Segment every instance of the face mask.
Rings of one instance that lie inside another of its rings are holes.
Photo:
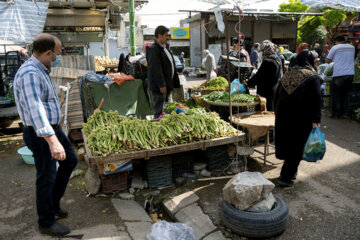
[[[56,67],[60,66],[61,62],[61,57],[62,56],[58,55],[56,56],[56,60],[51,62],[51,67]]]

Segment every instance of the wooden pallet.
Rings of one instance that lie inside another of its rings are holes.
[[[234,136],[217,138],[213,139],[200,141],[184,144],[180,144],[171,146],[147,150],[142,150],[124,153],[109,154],[105,157],[99,156],[92,156],[91,151],[88,147],[87,142],[87,135],[83,134],[85,146],[86,154],[85,159],[90,167],[95,166],[99,164],[110,163],[127,160],[138,159],[143,159],[147,160],[152,157],[173,154],[183,152],[191,151],[199,149],[203,151],[210,147],[212,147],[234,143],[238,142],[236,141],[243,142],[245,139],[245,134],[241,132],[238,136]]]

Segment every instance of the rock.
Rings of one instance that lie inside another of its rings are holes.
[[[129,192],[130,194],[134,194],[135,193],[135,189],[133,188],[129,188]]]
[[[148,190],[144,190],[143,193],[143,197],[152,196],[157,196],[161,193],[160,192],[159,190],[154,190],[150,189]]]
[[[78,157],[79,161],[83,161],[84,159],[85,152],[85,148],[84,147],[80,147],[77,152]]]
[[[276,200],[272,193],[270,192],[265,198],[265,199],[259,202],[252,206],[248,209],[245,211],[254,212],[266,212],[271,210]]]
[[[121,199],[126,200],[130,200],[134,199],[134,195],[129,193],[120,193],[119,196]]]
[[[132,200],[124,200],[112,198],[111,200],[112,204],[118,213],[120,217],[123,221],[133,221],[152,222],[152,220],[148,215],[142,206],[138,203]]]
[[[175,179],[175,181],[176,185],[180,186],[185,184],[186,183],[186,179],[182,177],[179,177]]]
[[[195,175],[196,173],[197,176],[201,176],[200,175],[201,170],[195,170],[193,171]]]
[[[209,235],[202,239],[205,240],[224,240],[226,239],[222,233],[221,231],[217,231]]]
[[[144,180],[143,180],[141,175],[135,174],[132,178],[131,188],[138,189],[144,189],[146,185]]]
[[[266,197],[273,189],[275,185],[264,177],[260,172],[247,172],[247,171],[238,174],[231,178],[229,182],[228,182],[223,189],[223,198],[228,202],[233,205],[240,210],[244,210],[248,208],[257,203]]]
[[[189,191],[174,197],[173,198],[169,200],[165,200],[163,203],[163,205],[165,209],[169,214],[172,217],[181,209],[192,204],[196,203],[199,199],[199,198],[193,191]]]
[[[195,171],[200,171],[204,169],[205,169],[207,164],[202,162],[196,162],[195,164],[194,162],[193,169]]]
[[[85,179],[84,177],[85,183],[85,187],[86,189],[89,193],[94,195],[98,193],[100,189],[101,183],[100,176],[97,168],[90,168],[90,166],[85,174]]]
[[[211,176],[211,172],[210,172],[205,169],[203,169],[200,173],[201,176],[206,177],[210,177]]]

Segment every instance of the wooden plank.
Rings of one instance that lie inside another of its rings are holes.
[[[105,157],[99,156],[92,156],[90,151],[89,157],[89,161],[91,165],[95,165],[103,163],[109,163],[124,160],[142,159],[143,158],[147,160],[152,157],[173,154],[177,153],[190,151],[199,149],[204,150],[209,147],[213,147],[237,142],[238,141],[243,142],[246,134],[242,133],[238,136],[224,137],[184,144],[182,144],[166,147],[147,150],[143,150],[131,152],[110,154]],[[84,143],[86,140],[84,137]],[[84,144],[87,146],[87,143]]]

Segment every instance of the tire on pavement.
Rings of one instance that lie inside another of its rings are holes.
[[[244,211],[239,210],[226,201],[222,199],[221,206],[221,219],[225,226],[229,227],[232,231],[246,237],[257,238],[263,238],[272,237],[280,234],[284,232],[289,222],[289,211],[287,206],[285,202],[279,197],[275,196],[276,200],[277,200],[273,207],[271,211],[258,213],[254,212],[250,212]]]

